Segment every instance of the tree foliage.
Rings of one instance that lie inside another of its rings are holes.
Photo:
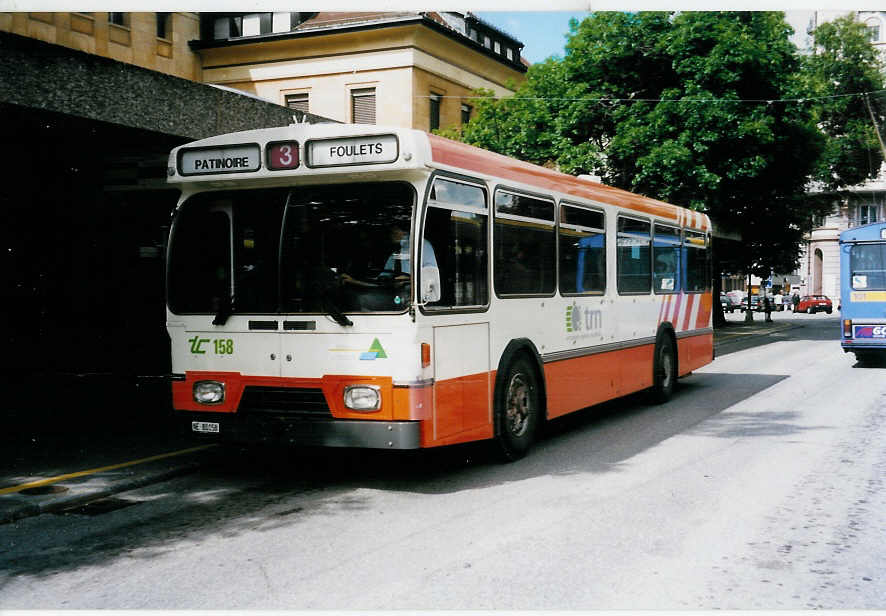
[[[779,12],[603,12],[571,23],[565,56],[532,66],[514,97],[498,100],[487,93],[477,101],[475,118],[462,129],[461,140],[570,173],[596,173],[608,184],[706,212],[719,226],[740,233],[745,241],[738,268],[757,275],[794,269],[801,239],[820,205],[803,197],[810,179],[826,180],[829,188],[858,182],[879,166],[876,137],[858,113],[865,110],[857,97],[822,99],[815,97],[879,89],[879,67],[869,55],[872,45],[858,43],[863,33],[851,19],[820,27],[816,39],[823,52],[804,60],[789,39],[791,30]]]
[[[825,189],[831,191],[861,183],[877,176],[883,159],[882,151],[870,118],[873,113],[877,123],[882,125],[884,117],[877,106],[857,95],[883,90],[883,67],[877,52],[870,43],[866,27],[848,15],[818,26],[814,33],[815,53],[804,58],[804,78],[809,96],[817,98],[816,119],[821,130],[828,136],[823,153],[816,162],[815,177]]]

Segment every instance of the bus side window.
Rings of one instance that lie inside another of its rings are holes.
[[[689,293],[696,293],[703,292],[708,288],[710,279],[709,266],[709,257],[707,247],[707,240],[704,233],[686,230],[684,232],[683,251],[685,266],[685,291]]]
[[[617,285],[619,293],[630,294],[649,293],[652,287],[651,280],[651,224],[647,221],[619,216],[617,223]]]
[[[565,294],[597,294],[605,292],[606,280],[605,247],[605,235],[604,216],[602,212],[561,204],[560,209],[560,222],[558,238],[559,244],[559,275],[560,293]]]
[[[437,178],[432,187],[425,216],[421,249],[426,251],[425,242],[432,246],[436,256],[439,285],[439,299],[419,297],[420,301],[427,300],[428,308],[450,308],[474,306],[485,306],[488,302],[488,211],[486,207],[486,191],[481,187],[444,178]],[[430,281],[425,280],[432,272],[422,271],[419,290],[430,288]]]
[[[653,242],[653,289],[656,294],[667,294],[679,292],[680,288],[679,274],[680,270],[680,263],[681,241],[679,228],[655,224]]]
[[[498,189],[495,194],[494,259],[494,278],[496,292],[501,295],[553,294],[555,290],[556,248],[556,239],[554,231],[554,202]]]

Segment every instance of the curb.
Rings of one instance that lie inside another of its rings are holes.
[[[83,493],[58,497],[42,503],[31,503],[3,508],[0,505],[0,524],[7,524],[24,518],[31,517],[47,513],[54,513],[79,506],[114,495],[196,472],[202,467],[202,462],[191,462],[174,468],[147,474],[139,477],[115,483],[108,487]]]

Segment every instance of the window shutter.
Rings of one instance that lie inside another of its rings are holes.
[[[285,96],[285,102],[287,107],[291,109],[300,111],[305,113],[309,113],[309,95],[306,93],[301,93],[299,94],[290,94]]]
[[[352,101],[352,115],[353,123],[358,124],[376,124],[376,99],[375,88],[353,89],[351,93]]]

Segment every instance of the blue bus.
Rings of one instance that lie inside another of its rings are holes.
[[[849,229],[840,234],[841,293],[842,330],[841,345],[845,352],[853,352],[859,362],[865,363],[873,360],[886,358],[886,222],[880,222]]]

